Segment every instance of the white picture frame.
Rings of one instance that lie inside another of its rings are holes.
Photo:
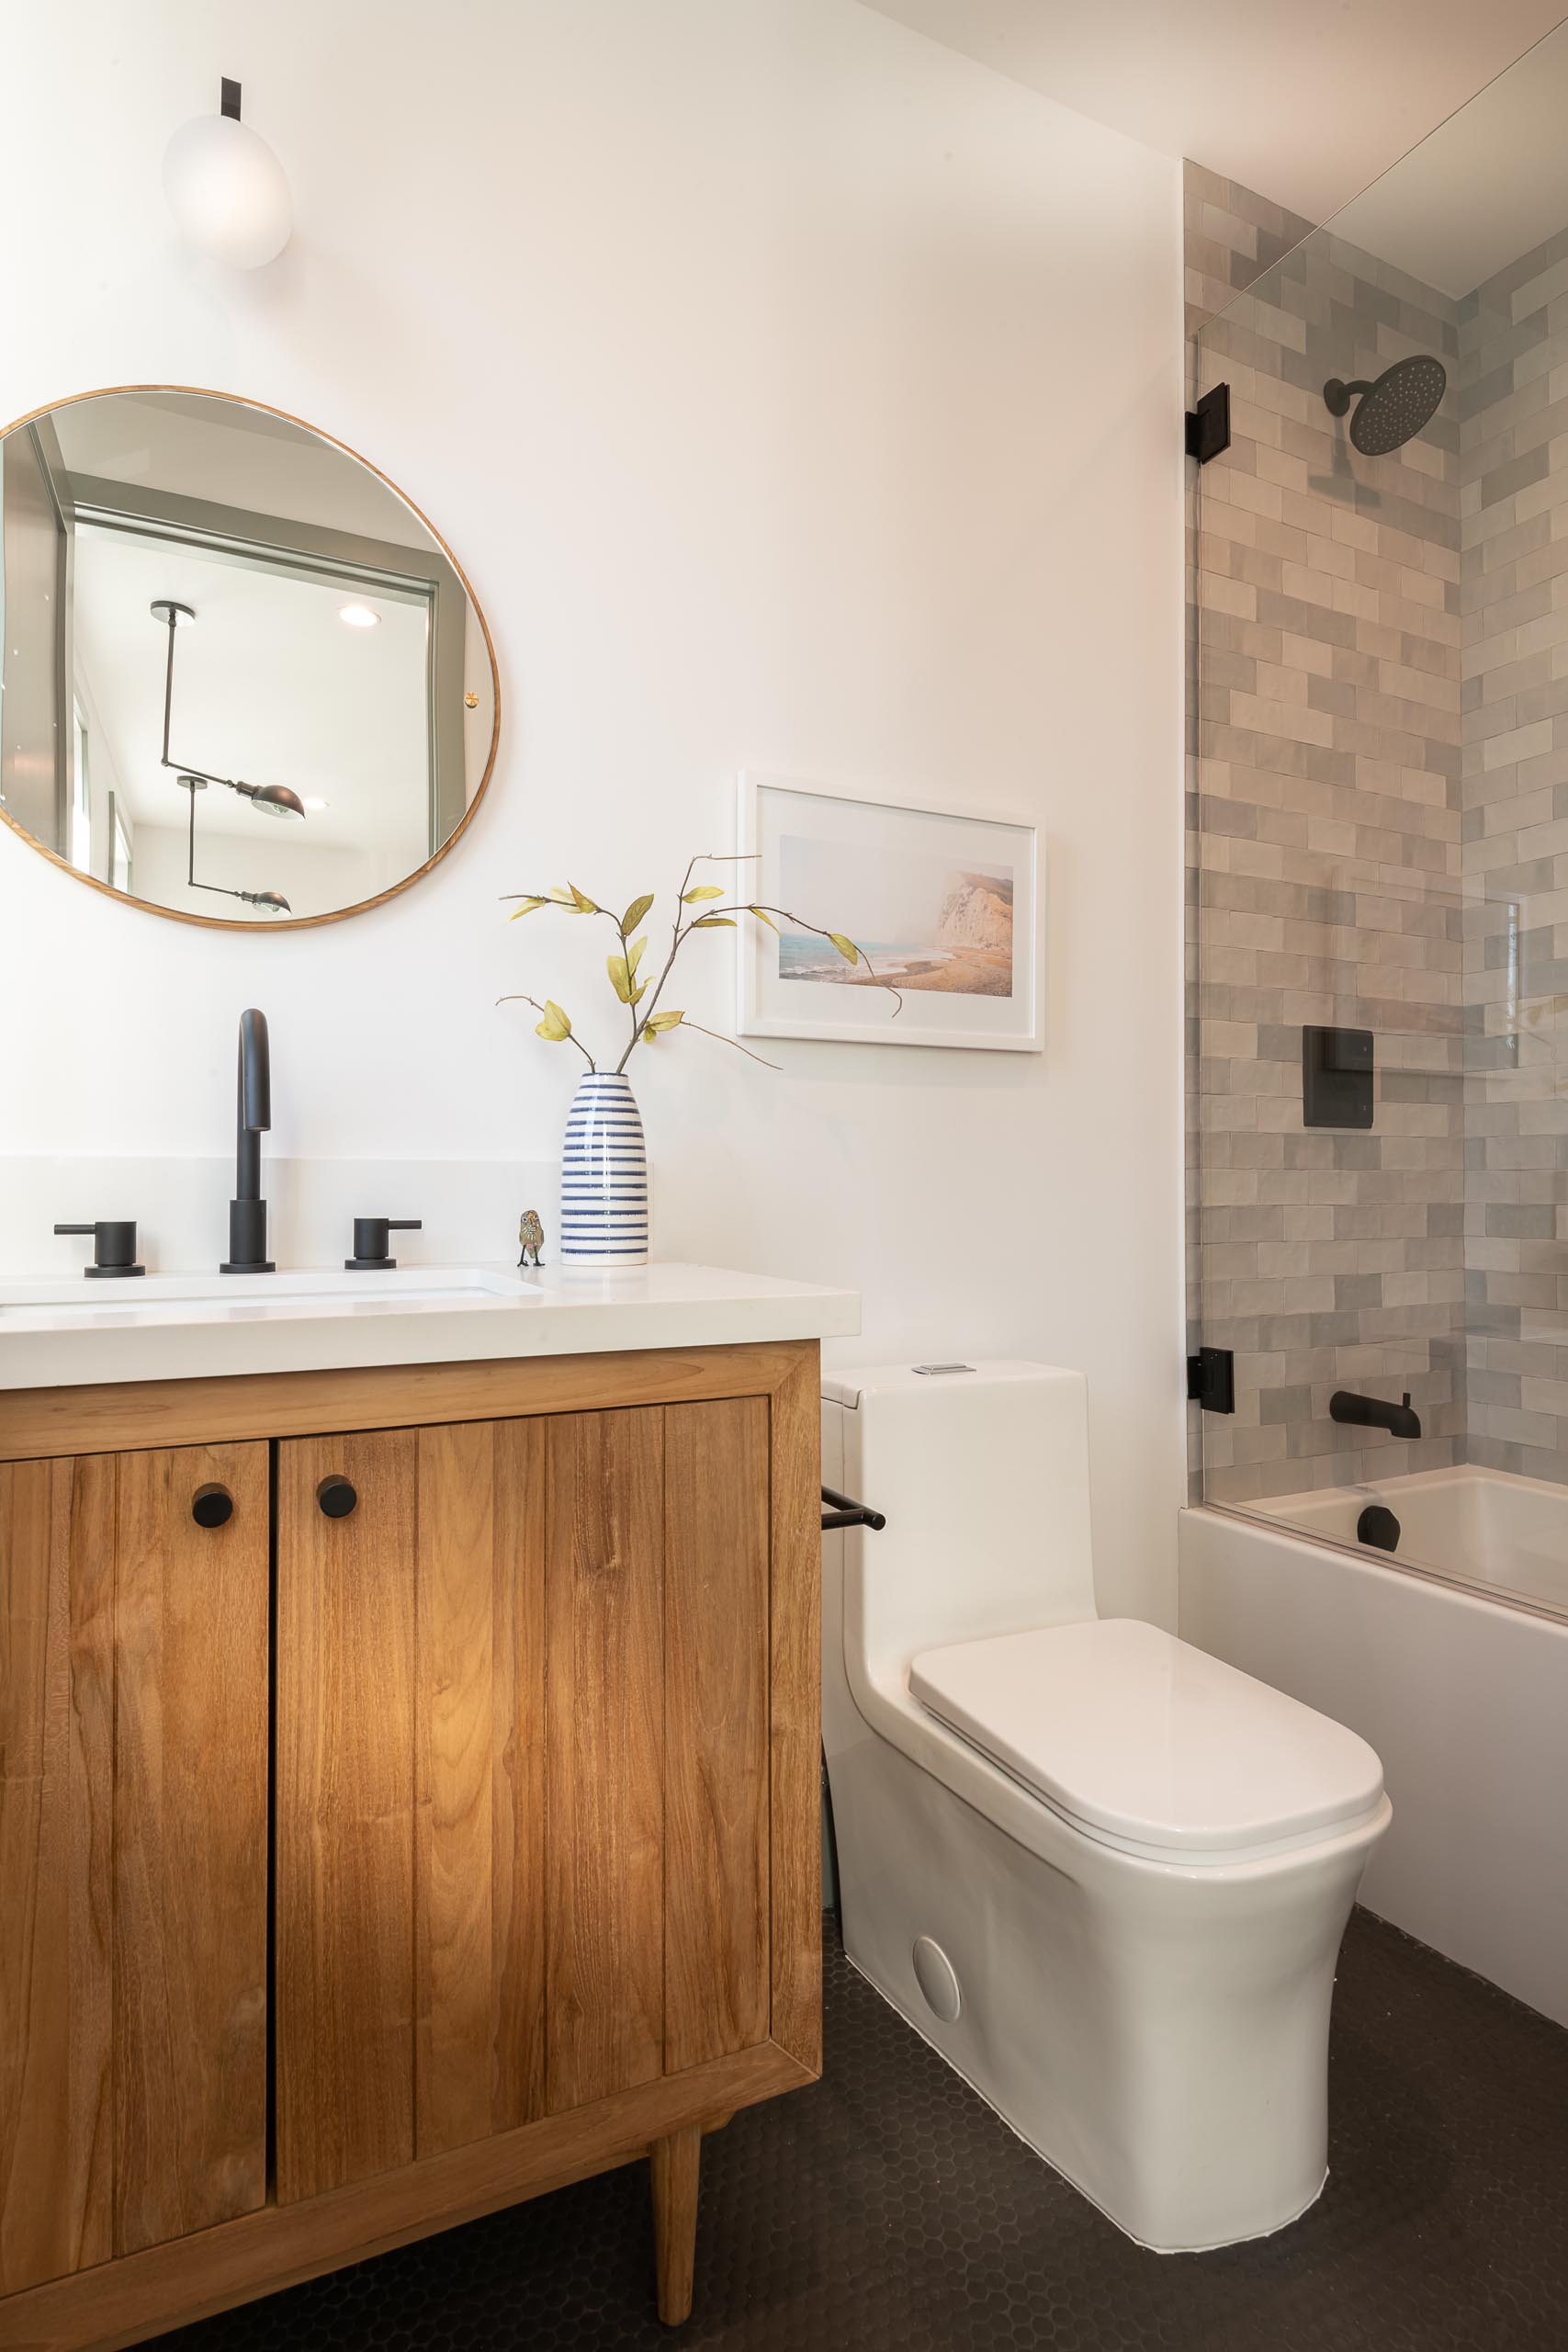
[[[994,1051],[1043,1051],[1045,931],[1045,856],[1036,826],[1019,817],[747,769],[738,780],[738,899],[786,910],[808,924],[843,933],[865,950],[871,973],[900,987],[902,1008],[816,933],[745,922],[738,944],[738,1027],[742,1035]]]

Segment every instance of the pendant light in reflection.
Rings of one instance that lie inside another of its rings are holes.
[[[175,644],[178,630],[196,625],[196,609],[179,600],[160,597],[151,605],[151,615],[167,633],[161,766],[175,771],[177,784],[189,795],[187,886],[231,896],[274,913],[292,913],[290,904],[281,893],[269,889],[254,892],[198,881],[194,873],[197,793],[215,785],[231,790],[261,814],[278,819],[305,819],[305,803],[290,787],[277,785],[259,786],[201,770],[170,756]]]
[[[242,888],[213,885],[198,880],[195,874],[195,817],[197,795],[208,788],[206,778],[188,774],[178,776],[177,782],[189,795],[188,848],[187,853],[187,887],[233,897],[247,904],[276,913],[292,913],[290,902],[279,892],[270,889],[253,892]]]

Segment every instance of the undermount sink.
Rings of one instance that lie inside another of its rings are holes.
[[[156,1274],[124,1279],[0,1283],[0,1323],[12,1329],[55,1328],[63,1320],[169,1322],[251,1319],[282,1311],[342,1315],[346,1310],[407,1311],[514,1306],[538,1298],[538,1287],[497,1267],[402,1267],[380,1272],[293,1270],[270,1275]]]

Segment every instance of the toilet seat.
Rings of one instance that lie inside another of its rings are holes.
[[[1378,1756],[1357,1734],[1143,1621],[1111,1618],[1007,1634],[926,1651],[911,1661],[909,1690],[930,1714],[1095,1842],[1165,1862],[1230,1864],[1327,1838],[1369,1819],[1382,1800],[1382,1773]]]

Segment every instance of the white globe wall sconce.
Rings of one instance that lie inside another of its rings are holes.
[[[175,132],[165,151],[163,170],[164,193],[181,236],[189,247],[231,267],[253,270],[274,260],[288,242],[292,225],[292,202],[287,177],[274,151],[241,118],[241,84],[226,77],[222,79],[220,113],[191,119]]]

